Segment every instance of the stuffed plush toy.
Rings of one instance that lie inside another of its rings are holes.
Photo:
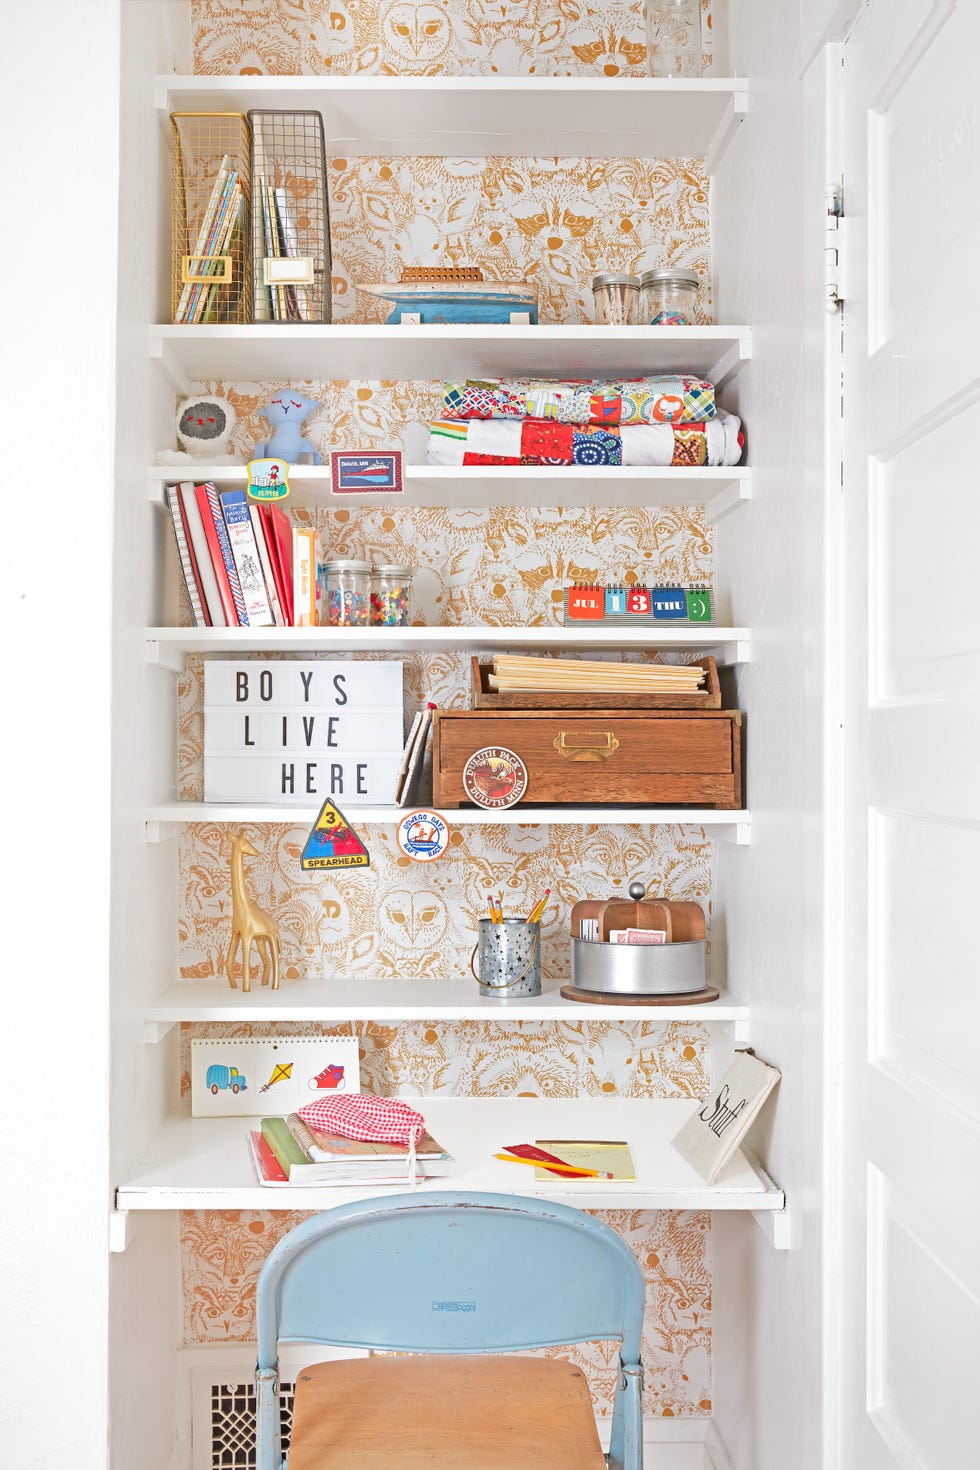
[[[210,463],[239,463],[239,457],[226,452],[237,418],[235,410],[226,399],[218,397],[192,397],[182,401],[178,406],[176,418],[176,433],[182,449],[178,451],[160,451],[156,457],[159,464],[181,464],[192,458]]]
[[[316,466],[322,463],[321,457],[311,441],[302,438],[300,431],[302,424],[312,411],[320,406],[316,401],[308,399],[292,390],[281,392],[260,411],[273,427],[274,432],[270,440],[255,444],[255,458],[279,458],[296,465],[304,453],[312,456],[310,462]]]

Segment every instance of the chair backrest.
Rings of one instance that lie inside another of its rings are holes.
[[[325,1211],[300,1224],[280,1241],[264,1263],[257,1289],[258,1366],[261,1370],[276,1366],[278,1339],[377,1349],[464,1353],[520,1349],[600,1339],[621,1340],[623,1362],[639,1363],[645,1287],[639,1266],[623,1239],[596,1218],[566,1206],[510,1195],[426,1191],[378,1198]]]

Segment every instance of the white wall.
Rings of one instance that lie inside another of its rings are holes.
[[[3,693],[3,905],[4,1023],[0,1031],[0,1125],[5,1143],[2,1225],[3,1311],[0,1459],[4,1466],[91,1470],[105,1464],[109,1175],[107,1133],[110,838],[110,618],[119,98],[119,0],[48,0],[44,7],[7,0],[0,4],[5,77],[0,96],[5,225],[0,235],[5,511],[0,566],[5,675]],[[63,1140],[56,1156],[39,1157],[43,1134]]]
[[[801,40],[794,11],[771,0],[733,0],[730,21],[733,71],[750,79],[750,110],[712,192],[716,319],[752,324],[753,360],[726,400],[746,421],[754,503],[719,527],[715,550],[719,584],[730,589],[733,620],[753,629],[752,661],[738,672],[739,705],[746,711],[746,802],[752,812],[752,846],[720,852],[716,887],[731,987],[750,1001],[753,1047],[784,1072],[780,1088],[751,1140],[786,1193],[797,1239],[791,1252],[776,1252],[750,1220],[714,1217],[714,1412],[735,1470],[816,1470],[821,1462],[821,1310],[823,1097],[821,906],[822,696],[822,446],[808,441],[821,410],[809,375],[820,362],[825,321],[822,304],[823,190],[820,172],[806,173],[804,87],[798,76]]]

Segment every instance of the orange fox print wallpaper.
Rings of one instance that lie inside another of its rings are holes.
[[[358,286],[398,279],[405,265],[481,265],[490,277],[525,279],[536,285],[542,324],[592,321],[591,278],[598,271],[683,266],[699,275],[698,320],[712,321],[708,179],[701,159],[333,157],[327,159],[335,322],[380,322],[388,309]],[[498,887],[515,912],[552,888],[542,927],[544,974],[567,975],[569,907],[638,876],[667,897],[698,900],[711,918],[711,843],[702,827],[587,826],[550,829],[530,824],[459,827],[439,863],[413,864],[398,851],[388,827],[369,828],[370,870],[325,877],[299,870],[304,828],[286,824],[251,826],[250,892],[281,923],[283,987],[307,976],[467,977],[477,917]],[[630,80],[648,74],[642,0],[191,0],[195,71],[207,74],[594,76]],[[581,580],[712,582],[713,551],[702,508],[418,507],[397,510],[343,507],[290,512],[318,533],[322,555],[408,563],[416,568],[413,620],[430,624],[558,625],[564,585]],[[712,1069],[710,1029],[698,1022],[612,1024],[598,1016],[583,1022],[347,1023],[359,1040],[362,1084],[382,1094],[695,1098],[704,1096]],[[617,1210],[601,1214],[633,1247],[647,1277],[645,1412],[656,1415],[703,1416],[711,1411],[711,1237],[708,1213]],[[269,432],[259,409],[279,389],[294,385],[319,404],[303,430],[320,451],[401,448],[408,464],[425,461],[427,426],[442,415],[440,383],[283,381],[201,383],[230,400],[239,416],[230,450],[247,457]],[[185,1212],[180,1220],[186,1344],[248,1343],[254,1336],[254,1288],[265,1254],[302,1215],[299,1211]],[[179,836],[178,918],[181,978],[221,985],[230,923],[229,828],[202,822]],[[181,799],[203,798],[203,660],[191,657],[179,685],[176,788]],[[451,654],[405,654],[405,707],[408,717],[426,700],[465,708],[469,661]],[[597,1345],[568,1352],[587,1370],[599,1412],[609,1413],[614,1385],[614,1359]],[[186,1100],[192,1037],[327,1029],[299,1026],[182,1027],[179,1090]],[[711,14],[704,4],[705,63],[711,62]]]
[[[439,0],[257,0],[192,0],[195,70],[202,73],[355,75],[359,74],[554,75],[634,77],[647,75],[647,48],[642,0]],[[711,63],[712,37],[710,0],[702,0],[703,65]]]

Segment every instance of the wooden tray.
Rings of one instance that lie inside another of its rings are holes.
[[[631,709],[721,709],[722,703],[716,661],[710,656],[699,659],[699,665],[705,669],[705,687],[693,693],[578,693],[573,691],[497,693],[489,688],[488,680],[493,671],[493,664],[482,664],[475,655],[471,661],[471,708],[475,710],[534,710],[565,709],[584,710]]]
[[[680,1006],[701,1004],[718,1000],[720,992],[710,985],[697,992],[643,996],[639,995],[589,991],[567,984],[560,988],[561,996],[569,1000],[600,1005],[655,1006]]]

